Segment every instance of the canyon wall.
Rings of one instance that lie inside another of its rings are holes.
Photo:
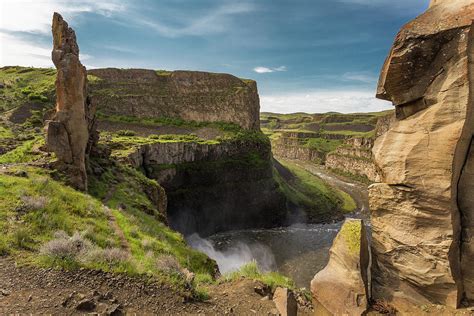
[[[254,227],[273,227],[284,223],[287,216],[286,199],[279,189],[273,178],[270,146],[268,142],[256,141],[241,141],[237,140],[215,144],[200,144],[192,142],[170,143],[158,143],[142,146],[128,157],[129,162],[136,168],[141,168],[149,178],[155,179],[166,189],[168,200],[168,219],[171,226],[186,235],[197,232],[203,237],[221,231]]]
[[[298,120],[294,118],[285,121],[280,120],[274,125],[278,127],[272,137],[272,152],[277,159],[291,159],[314,162],[325,166],[337,172],[357,177],[361,180],[374,182],[379,180],[379,175],[372,158],[372,149],[375,138],[381,135],[387,131],[394,117],[393,112],[360,115],[352,114],[324,114],[312,115],[321,122],[314,123],[311,117],[307,116],[298,119],[304,122],[302,128],[307,129],[314,128],[318,131],[293,131],[277,129],[295,125]],[[263,126],[268,129],[270,120],[274,117],[270,116],[262,122]]]
[[[240,79],[230,75],[188,71],[169,72],[135,69],[95,69],[88,72],[92,99],[99,104],[99,126],[104,130],[104,137],[120,139],[119,132],[131,132],[139,137],[130,139],[130,148],[122,148],[127,163],[141,170],[148,178],[155,179],[166,191],[168,204],[167,215],[170,226],[186,235],[198,232],[202,237],[225,230],[258,227],[272,227],[285,224],[288,214],[287,201],[274,178],[270,143],[267,137],[260,132],[258,90],[254,81]],[[140,141],[147,143],[140,145]]]
[[[259,99],[256,82],[251,80],[240,79],[232,75],[192,71],[175,71],[171,72],[140,69],[122,69],[108,68],[89,70],[88,74],[95,80],[91,80],[90,89],[96,103],[100,105],[99,112],[105,115],[118,115],[142,118],[157,118],[162,117],[182,119],[186,121],[207,122],[222,122],[233,123],[245,129],[259,130]]]
[[[472,151],[470,147],[474,130],[473,111],[474,30],[471,23],[474,18],[474,4],[472,0],[447,1],[434,1],[426,12],[402,28],[385,63],[380,78],[377,97],[394,102],[396,109],[396,120],[387,132],[378,138],[373,149],[374,159],[381,176],[381,182],[370,186],[370,200],[372,229],[373,277],[373,294],[375,298],[388,300],[401,312],[409,310],[410,306],[429,304],[439,304],[455,307],[473,302],[474,297],[472,261],[474,251],[472,190],[474,186]]]

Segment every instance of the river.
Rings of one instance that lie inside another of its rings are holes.
[[[317,272],[324,268],[328,261],[329,255],[329,250],[342,222],[330,224],[296,224],[292,226],[269,229],[253,229],[227,232],[214,235],[204,240],[195,235],[187,239],[191,246],[206,253],[212,258],[216,260],[222,273],[234,270],[243,264],[252,260],[256,260],[263,271],[277,271],[293,279],[298,287],[309,288],[311,280]],[[305,162],[295,162],[301,167],[313,174],[323,179],[332,186],[348,193],[355,201],[357,205],[356,212],[347,216],[366,219],[368,207],[367,189],[365,185],[354,183],[328,172],[324,167]]]

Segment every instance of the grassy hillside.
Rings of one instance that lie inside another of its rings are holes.
[[[288,161],[275,161],[275,169],[274,176],[281,190],[288,198],[290,208],[294,210],[305,209],[306,220],[309,222],[317,222],[326,221],[332,219],[342,218],[343,214],[354,211],[356,207],[354,200],[346,193],[331,187],[321,179],[311,174],[302,168]]]

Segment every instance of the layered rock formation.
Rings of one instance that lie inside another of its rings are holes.
[[[64,171],[71,185],[81,190],[87,190],[86,157],[95,138],[94,128],[95,124],[94,109],[90,101],[87,97],[87,77],[86,70],[79,60],[79,51],[74,30],[68,26],[59,13],[54,13],[52,26],[53,42],[52,60],[57,69],[56,90],[56,111],[52,119],[46,123],[47,133],[46,142],[48,150],[52,151],[56,154],[60,169]]]
[[[383,112],[381,113],[357,114],[290,114],[288,120],[282,115],[263,113],[262,126],[273,133],[272,138],[272,151],[277,159],[292,159],[313,162],[324,165],[333,170],[357,177],[362,180],[379,181],[378,172],[373,162],[371,151],[375,138],[386,132],[393,118],[393,112]],[[290,130],[297,127],[300,130]]]
[[[330,252],[329,262],[323,270],[317,273],[311,283],[311,289],[314,301],[315,315],[362,315],[367,309],[369,297],[370,298],[368,285],[369,281],[368,271],[370,258],[368,242],[365,227],[361,220],[348,219],[342,226],[340,231],[334,240]]]
[[[374,279],[373,292],[376,297],[388,300],[402,312],[411,306],[434,303],[457,307],[463,299],[472,302],[474,298],[472,261],[474,245],[473,232],[473,208],[472,191],[474,184],[472,155],[469,154],[474,130],[473,112],[474,56],[474,30],[472,23],[474,16],[474,2],[470,0],[439,0],[432,2],[427,12],[404,26],[398,35],[381,73],[377,97],[392,101],[396,108],[397,119],[388,131],[377,140],[373,149],[376,165],[380,169],[382,182],[370,187],[370,202],[372,217],[374,267],[373,272]]]
[[[166,190],[168,201],[168,219],[171,226],[186,235],[197,232],[203,237],[221,231],[253,227],[273,227],[284,223],[287,215],[286,201],[273,178],[270,147],[268,142],[235,140],[214,144],[201,144],[194,142],[168,142],[145,145],[129,155],[128,161],[131,165],[144,171],[148,178],[157,180]]]
[[[245,129],[259,130],[259,98],[255,81],[240,79],[232,75],[190,71],[178,71],[170,72],[139,69],[115,69],[110,68],[89,70],[89,74],[98,78],[91,85],[91,93],[99,106],[100,112],[106,115],[122,115],[143,118],[157,118],[161,117],[178,118],[188,121],[205,122],[222,122],[233,123]]]

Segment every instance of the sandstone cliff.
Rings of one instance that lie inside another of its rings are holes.
[[[474,245],[473,235],[472,166],[472,156],[468,154],[474,131],[473,111],[474,31],[472,24],[474,17],[474,4],[473,0],[443,1],[433,1],[427,12],[405,25],[397,36],[395,42],[383,68],[378,87],[377,97],[392,101],[396,108],[397,119],[388,131],[377,140],[373,149],[376,164],[381,174],[381,182],[370,187],[374,265],[374,296],[390,300],[401,312],[410,306],[434,303],[457,307],[464,298],[465,303],[473,301],[474,295],[472,262]]]
[[[70,183],[79,190],[87,190],[86,157],[94,140],[94,127],[95,123],[93,106],[87,96],[87,79],[86,70],[79,60],[79,50],[74,32],[58,13],[54,13],[52,26],[53,42],[52,60],[57,69],[56,88],[56,109],[52,120],[47,122],[47,137],[46,141],[48,149],[56,154],[58,161],[58,167],[65,172]]]
[[[311,289],[314,300],[315,315],[363,315],[367,308],[370,295],[368,286],[369,282],[369,278],[368,271],[370,258],[367,235],[363,221],[348,218],[342,226],[340,231],[336,237],[330,250],[330,257],[327,266],[321,271],[317,273],[311,283]]]
[[[104,115],[122,115],[143,118],[151,118],[166,117],[179,118],[187,121],[206,122],[224,122],[237,124],[245,129],[259,130],[259,99],[256,82],[251,80],[244,80],[228,74],[221,74],[191,71],[178,71],[170,72],[139,69],[108,69],[95,69],[88,72],[95,79],[91,83],[90,89],[94,100],[101,106],[97,109]]]

